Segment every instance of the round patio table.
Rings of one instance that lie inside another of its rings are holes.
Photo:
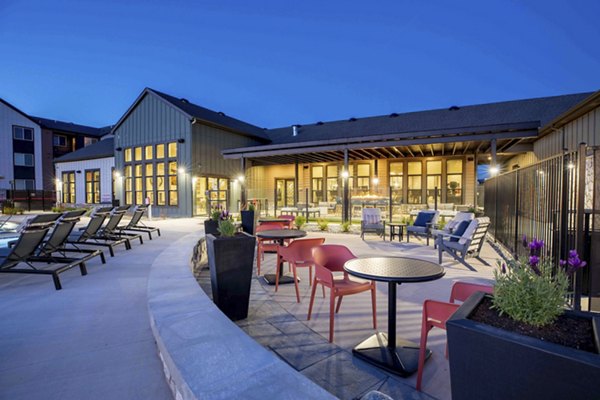
[[[277,230],[268,230],[256,233],[256,236],[263,239],[270,239],[277,240],[280,246],[283,246],[286,239],[293,239],[305,237],[307,233],[305,231],[296,229],[279,229]],[[283,274],[283,261],[280,261],[279,270],[280,275],[279,278],[279,284],[285,284],[294,283],[294,279],[292,275]],[[268,284],[275,285],[276,281],[276,274],[264,274],[263,277]]]
[[[357,345],[353,350],[354,355],[368,362],[395,374],[405,377],[410,375],[418,370],[419,344],[396,337],[396,286],[405,283],[427,282],[441,278],[445,273],[441,266],[428,261],[404,257],[370,257],[348,260],[344,266],[344,270],[350,274],[364,279],[388,282],[388,333],[378,332]],[[429,358],[431,351],[427,350],[425,357]]]

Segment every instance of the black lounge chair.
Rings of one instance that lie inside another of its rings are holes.
[[[79,210],[77,211],[71,211],[64,213],[60,219],[56,223],[48,238],[41,245],[35,256],[29,258],[28,261],[45,262],[53,262],[84,263],[95,257],[100,256],[102,263],[105,264],[106,262],[104,254],[102,250],[96,249],[68,248],[67,245],[68,239],[81,216],[85,214],[85,210]],[[84,254],[84,256],[68,257],[66,253],[73,253]]]
[[[138,205],[134,211],[133,215],[130,221],[125,225],[117,227],[118,230],[125,231],[144,232],[148,234],[150,239],[152,240],[152,232],[157,232],[158,236],[161,236],[160,230],[155,227],[146,226],[141,220],[143,216],[147,209],[147,206]]]
[[[128,246],[131,249],[131,241],[137,239],[143,244],[143,239],[141,234],[133,233],[128,233],[124,232],[118,228],[118,225],[121,221],[126,212],[129,208],[129,206],[121,206],[114,209],[110,214],[108,221],[104,227],[102,227],[96,235],[96,237],[110,239],[123,239],[127,240]]]
[[[109,254],[114,258],[114,247],[121,244],[125,244],[126,250],[131,247],[126,239],[110,239],[101,236],[97,236],[104,222],[108,216],[108,212],[113,208],[103,208],[97,210],[91,217],[87,227],[80,229],[83,233],[70,235],[66,243],[79,250],[81,250],[81,245],[90,246],[99,246],[109,248]]]
[[[86,266],[82,263],[53,264],[51,269],[42,269],[35,266],[29,259],[35,252],[43,241],[50,228],[46,227],[45,228],[24,230],[17,241],[12,247],[0,249],[0,273],[16,273],[52,275],[56,291],[62,288],[59,277],[59,274],[72,268],[78,265],[82,276],[87,274]],[[16,268],[21,264],[25,264],[28,268]]]

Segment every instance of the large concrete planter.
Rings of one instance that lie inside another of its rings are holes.
[[[600,355],[578,350],[500,329],[468,319],[470,315],[484,297],[484,293],[476,293],[467,300],[447,322],[447,331],[452,394],[452,400],[479,399],[497,400],[514,399],[566,399],[570,400],[600,398]],[[577,313],[591,319],[590,313]],[[600,326],[596,319],[596,329]],[[596,340],[598,340],[598,330],[596,330]]]
[[[249,300],[256,238],[242,232],[233,237],[216,237],[211,234],[206,235],[208,259],[211,276],[211,281],[213,301],[222,312],[234,321],[246,318],[248,313]]]
[[[254,235],[255,225],[255,211],[249,211],[245,210],[247,211],[241,211],[241,216],[242,230],[250,235]]]
[[[208,219],[204,221],[205,236],[209,235],[210,234],[217,236],[219,235],[218,228],[218,221],[212,220],[213,219]]]

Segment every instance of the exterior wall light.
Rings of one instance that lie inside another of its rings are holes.
[[[120,172],[118,171],[116,171],[115,174],[114,174],[116,178],[121,178],[122,176]]]
[[[379,183],[379,179],[378,177],[374,177],[372,181],[374,185],[378,185]]]
[[[496,166],[491,166],[489,170],[491,175],[494,176],[498,174],[499,172],[499,168]]]
[[[185,172],[185,168],[181,167],[178,169],[178,171],[180,174],[184,174]]]
[[[245,180],[245,176],[243,175],[239,175],[237,178],[237,180],[241,183],[243,183]]]
[[[341,175],[343,179],[348,179],[349,175],[348,171],[344,170],[345,171],[342,171]]]
[[[567,166],[569,169],[572,169],[576,166],[572,163],[574,162],[569,162]]]

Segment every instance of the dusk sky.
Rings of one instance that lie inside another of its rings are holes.
[[[52,0],[0,0],[0,97],[29,114],[95,126],[114,125],[145,87],[150,87],[263,127],[273,127],[463,105],[600,90],[600,1],[348,1],[262,1]]]

